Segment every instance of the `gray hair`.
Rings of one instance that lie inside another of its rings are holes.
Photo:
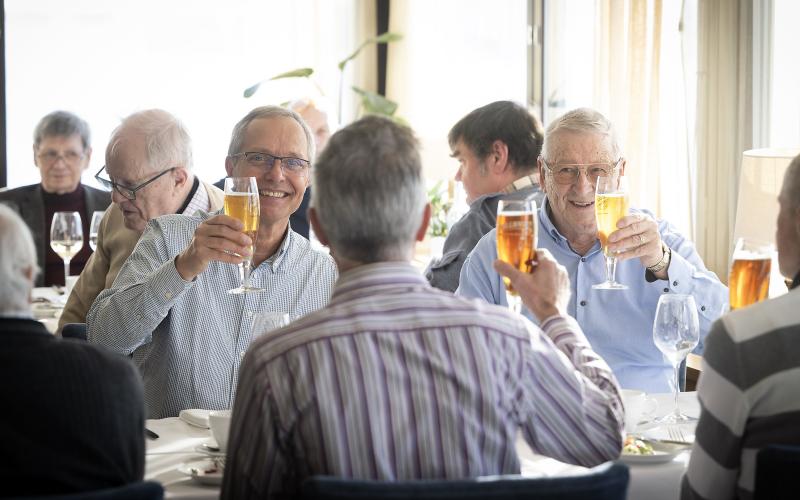
[[[800,153],[792,160],[785,171],[782,190],[791,204],[791,206],[795,208],[800,207]]]
[[[315,167],[311,202],[333,249],[344,258],[364,263],[406,259],[420,225],[427,201],[417,140],[410,129],[380,116],[367,116],[336,132],[321,155]]]
[[[30,311],[29,298],[38,269],[36,255],[36,250],[30,230],[25,223],[14,210],[0,203],[0,314],[17,313]],[[31,273],[30,280],[26,274]]]
[[[76,135],[80,136],[84,151],[89,148],[91,143],[90,130],[88,123],[76,115],[66,111],[55,111],[50,113],[41,119],[35,128],[33,136],[34,142],[36,149],[46,137],[60,136],[65,137]]]
[[[607,150],[612,156],[613,162],[620,158],[621,151],[616,131],[611,122],[602,113],[590,108],[578,108],[568,112],[551,122],[546,131],[542,153],[545,160],[552,161],[553,145],[559,132],[566,131],[582,133],[593,133],[604,137],[606,144]]]
[[[192,170],[192,150],[191,139],[187,129],[181,121],[166,111],[159,109],[151,109],[134,113],[124,119],[117,128],[113,131],[106,150],[106,156],[114,156],[125,134],[132,132],[141,134],[144,138],[146,148],[145,157],[149,167],[153,170],[182,166],[188,170]]]
[[[279,118],[281,117],[293,119],[300,125],[304,133],[307,144],[307,160],[313,161],[315,153],[315,141],[311,130],[299,114],[295,111],[278,106],[264,106],[253,109],[235,125],[232,133],[228,151],[228,156],[239,153],[244,141],[245,134],[248,126],[251,122],[258,119]]]

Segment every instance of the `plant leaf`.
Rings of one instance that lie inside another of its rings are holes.
[[[255,93],[258,89],[260,86],[261,82],[259,82],[250,87],[246,89],[245,90],[243,94],[245,98],[248,98],[255,94]]]
[[[313,68],[306,67],[304,68],[300,68],[283,73],[275,76],[268,79],[270,81],[285,78],[303,77],[307,77],[311,76],[314,72]]]
[[[401,40],[403,37],[401,34],[389,32],[385,32],[375,37],[370,38],[361,43],[349,56],[338,63],[338,67],[340,71],[343,71],[347,63],[357,57],[362,50],[367,46],[374,43],[375,44],[388,43]]]
[[[361,103],[364,110],[367,114],[376,114],[391,117],[395,112],[397,110],[398,104],[376,93],[353,86],[352,88],[361,98]]]

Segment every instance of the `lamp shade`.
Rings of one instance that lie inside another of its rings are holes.
[[[733,242],[742,237],[775,244],[776,220],[779,210],[777,198],[780,192],[785,171],[792,159],[800,153],[800,149],[755,149],[744,152],[740,175]],[[770,291],[770,296],[774,296],[773,287],[780,282],[777,262],[773,262]],[[780,290],[781,283],[776,290]]]

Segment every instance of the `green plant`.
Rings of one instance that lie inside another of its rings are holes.
[[[443,237],[447,236],[448,227],[447,224],[447,215],[452,205],[451,201],[445,199],[447,191],[445,186],[443,186],[443,181],[439,180],[433,187],[429,189],[427,194],[431,207],[431,216],[428,233],[432,237]]]
[[[367,114],[378,114],[397,119],[394,115],[397,109],[397,104],[381,95],[352,85],[352,90],[359,96],[362,111]],[[344,75],[345,67],[361,53],[363,49],[372,44],[383,44],[401,40],[403,35],[390,32],[386,32],[374,37],[369,38],[360,44],[351,54],[337,64],[340,74],[337,114],[340,121],[342,116],[342,104]],[[263,83],[286,78],[308,78],[323,96],[324,93],[317,83],[311,78],[314,72],[313,68],[306,67],[285,72],[257,83],[245,89],[243,94],[246,99],[254,95]]]

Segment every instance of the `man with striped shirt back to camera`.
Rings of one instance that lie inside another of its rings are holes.
[[[523,293],[525,304],[541,318],[542,329],[504,308],[432,288],[410,263],[416,242],[424,237],[429,217],[417,141],[409,129],[373,115],[336,132],[315,167],[310,221],[321,242],[328,244],[341,272],[328,306],[255,341],[242,364],[235,401],[222,498],[266,498],[296,495],[304,478],[317,474],[384,480],[470,477],[521,471],[514,443],[519,428],[534,451],[566,462],[591,466],[617,457],[621,448],[623,412],[616,380],[607,364],[595,354],[575,321],[564,314],[570,291],[566,271],[544,250],[534,273],[527,275],[501,266]]]
[[[781,275],[793,278],[792,288],[786,295],[731,312],[716,322],[707,337],[703,370],[697,390],[702,409],[696,432],[696,440],[682,487],[682,499],[716,499],[753,498],[757,452],[769,444],[800,445],[800,287],[800,155],[793,159],[785,174],[779,198],[776,238]]]

